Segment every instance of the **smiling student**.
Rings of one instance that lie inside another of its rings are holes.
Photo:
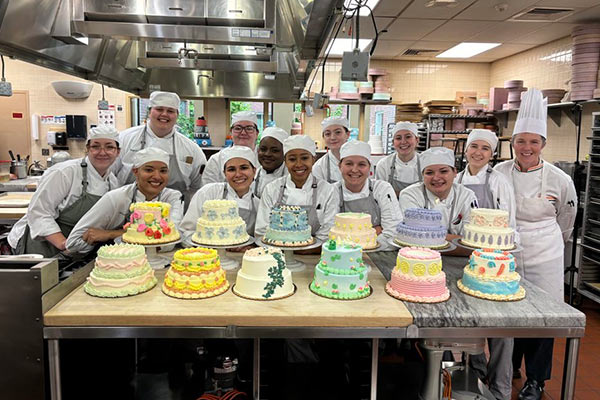
[[[325,144],[329,151],[314,164],[313,173],[316,178],[332,183],[338,182],[342,180],[341,173],[339,169],[340,151],[342,145],[348,141],[350,135],[349,128],[349,122],[346,118],[336,117],[328,117],[321,122],[322,134]]]
[[[276,127],[270,127],[263,130],[257,153],[259,164],[253,187],[253,193],[260,199],[262,190],[271,182],[280,177],[287,175],[287,169],[284,163],[283,143],[290,135],[283,129]]]

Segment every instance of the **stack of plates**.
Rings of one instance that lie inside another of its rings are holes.
[[[521,94],[527,90],[527,88],[523,86],[523,80],[509,80],[504,82],[504,88],[508,89],[507,103],[503,104],[502,110],[505,110],[519,108],[521,103]]]
[[[363,98],[371,98],[370,94],[374,93],[374,85],[372,81],[367,81],[369,82],[359,82],[359,88],[358,90],[361,95],[363,95]]]
[[[600,25],[593,25],[581,25],[574,28],[571,36],[573,41],[572,56],[571,100],[575,101],[588,100],[594,98],[594,91],[597,86],[597,77],[600,58]]]
[[[391,97],[389,84],[387,78],[387,73],[385,69],[372,68],[368,72],[373,82],[374,87],[373,100],[377,100],[390,101]]]
[[[560,103],[566,92],[564,89],[544,89],[546,90],[542,90],[542,96],[548,99],[548,104],[551,104]]]
[[[352,100],[360,100],[360,94],[358,93],[358,89],[354,81],[342,81],[341,79],[340,83],[339,92],[336,96],[341,99]]]

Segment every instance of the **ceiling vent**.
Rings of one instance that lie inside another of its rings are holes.
[[[522,12],[517,14],[510,18],[509,21],[532,22],[547,22],[558,21],[574,13],[574,8],[541,7],[534,7]]]
[[[436,53],[440,51],[441,50],[423,49],[406,49],[402,55],[403,56],[413,56],[428,55],[428,53]]]

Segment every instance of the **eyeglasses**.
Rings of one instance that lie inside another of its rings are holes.
[[[98,153],[102,151],[103,150],[107,153],[113,153],[117,151],[118,147],[113,145],[103,146],[97,145],[93,145],[88,147],[90,151],[94,153]]]
[[[253,125],[245,126],[236,125],[232,127],[232,132],[239,133],[240,133],[243,131],[245,131],[247,133],[254,133],[257,131],[256,127],[252,126]]]

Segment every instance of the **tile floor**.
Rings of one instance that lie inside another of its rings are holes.
[[[582,305],[579,309],[585,313],[587,318],[585,335],[581,342],[577,375],[575,397],[576,400],[600,400],[600,379],[599,375],[600,367],[600,305],[597,304],[585,298]],[[560,400],[564,356],[565,348],[565,338],[555,340],[552,374],[551,380],[546,382],[545,392],[542,399],[553,400]],[[525,382],[525,378],[513,380],[513,394],[512,399],[516,400],[518,392]],[[524,365],[521,370],[524,372]]]

